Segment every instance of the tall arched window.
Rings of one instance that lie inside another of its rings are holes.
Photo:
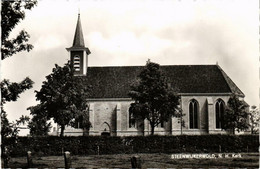
[[[225,108],[225,104],[223,100],[219,99],[218,99],[215,105],[215,109],[216,121],[216,128],[222,128],[223,126],[223,119]]]
[[[190,129],[197,129],[198,127],[198,102],[194,99],[192,99],[189,104],[189,119]]]
[[[80,58],[77,54],[75,57],[74,55],[74,59],[73,62],[75,71],[80,71]]]
[[[136,126],[136,121],[134,116],[133,113],[129,113],[129,128],[135,128]]]

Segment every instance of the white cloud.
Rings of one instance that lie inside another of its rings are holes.
[[[65,43],[63,43],[64,39],[61,38],[56,35],[49,34],[44,36],[44,35],[39,37],[35,43],[34,46],[36,51],[40,50],[38,51],[45,50],[49,50],[54,48],[63,47],[62,45]]]

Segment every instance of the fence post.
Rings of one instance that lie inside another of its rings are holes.
[[[97,146],[97,153],[99,156],[100,152],[100,148],[101,147]]]
[[[131,158],[131,162],[132,168],[141,168],[141,157],[139,156],[134,156]]]
[[[186,148],[184,144],[183,146],[182,149],[185,153],[186,152]]]
[[[221,152],[221,145],[219,145],[219,152]]]
[[[65,153],[64,151],[64,157],[65,165],[65,169],[67,169],[71,168],[71,163],[70,152],[66,151]]]
[[[28,151],[27,154],[27,164],[28,168],[31,168],[32,166],[32,160],[31,151]]]

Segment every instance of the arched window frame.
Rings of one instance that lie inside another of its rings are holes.
[[[136,128],[136,120],[133,114],[134,113],[130,113],[129,111],[128,115],[129,113],[129,121],[128,119],[129,123],[128,126],[129,124],[129,128]]]
[[[215,120],[216,126],[215,124],[216,129],[222,129],[223,127],[223,120],[225,108],[225,102],[221,99],[219,97],[215,103]]]
[[[165,121],[161,121],[160,126],[162,128],[166,127],[165,126]]]
[[[190,99],[189,106],[189,128],[192,129],[198,129],[199,127],[199,104],[197,100],[193,99],[191,101]]]
[[[75,71],[80,71],[80,56],[79,55],[75,55],[73,58],[73,64]]]

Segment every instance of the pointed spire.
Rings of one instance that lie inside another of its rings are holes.
[[[75,32],[73,43],[72,47],[68,48],[65,49],[68,51],[73,51],[77,50],[77,51],[79,50],[86,51],[87,56],[88,55],[92,53],[90,51],[86,46],[85,48],[83,33],[81,25],[80,17],[80,13],[78,13],[78,19]]]
[[[81,24],[80,17],[80,12],[78,15],[78,19],[75,33],[72,47],[85,47],[83,35]]]

